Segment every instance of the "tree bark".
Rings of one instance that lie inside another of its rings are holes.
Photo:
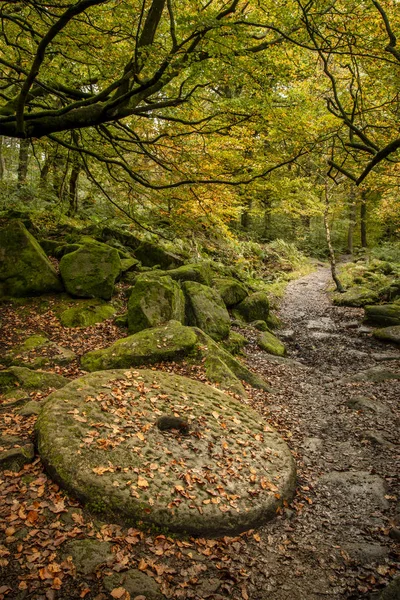
[[[26,183],[28,169],[29,153],[30,139],[20,139],[19,149],[18,172],[18,188]]]
[[[355,190],[353,185],[351,189],[349,201],[349,221],[347,241],[347,249],[348,253],[352,255],[354,250],[354,230],[356,223],[356,195]]]
[[[4,137],[0,135],[0,181],[4,180],[6,170],[5,165],[5,161],[3,152],[4,142]]]
[[[335,282],[337,291],[341,293],[345,291],[337,275],[336,266],[336,262],[334,250],[331,239],[331,234],[329,224],[329,201],[328,184],[329,183],[325,182],[325,201],[324,222],[326,238],[327,243],[329,251],[331,271],[333,281]]]
[[[71,216],[75,215],[78,209],[78,183],[79,175],[81,168],[78,158],[74,155],[72,162],[72,168],[69,181],[69,204],[68,215]]]
[[[367,205],[366,201],[367,199],[367,195],[366,191],[363,191],[361,196],[360,215],[360,222],[361,244],[362,248],[366,248],[368,244],[367,243]]]

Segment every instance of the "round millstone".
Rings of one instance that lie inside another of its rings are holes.
[[[139,522],[176,532],[198,535],[233,534],[258,526],[274,517],[281,503],[291,498],[295,485],[295,465],[289,449],[280,436],[249,407],[214,388],[188,378],[150,370],[112,370],[93,373],[74,381],[49,396],[36,424],[39,453],[48,471],[60,484],[87,504],[90,509],[122,519],[127,525]],[[189,423],[189,431],[185,433],[175,429],[160,430],[156,423],[164,415],[178,416]]]

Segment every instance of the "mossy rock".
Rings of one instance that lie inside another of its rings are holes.
[[[235,308],[235,314],[237,314],[248,323],[259,320],[267,320],[269,314],[270,306],[269,300],[267,294],[264,292],[255,292],[247,297],[239,304]]]
[[[232,278],[225,278],[222,277],[218,278],[213,278],[213,287],[217,289],[227,307],[230,308],[240,303],[248,296],[248,292],[244,285]]]
[[[366,287],[362,286],[354,286],[349,289],[343,293],[335,293],[333,296],[333,304],[339,306],[362,307],[368,305],[373,304],[379,301],[379,293]]]
[[[154,579],[142,571],[135,569],[131,569],[118,573],[114,573],[103,578],[103,582],[105,589],[110,592],[114,589],[122,587],[129,593],[132,600],[138,597],[144,598],[147,600],[164,600],[165,596],[161,593],[159,585]]]
[[[141,262],[132,257],[127,258],[123,258],[121,257],[121,253],[119,253],[121,265],[121,273],[126,273],[128,272],[135,271],[140,263]]]
[[[284,326],[280,318],[275,314],[271,312],[270,311],[266,319],[266,323],[269,329],[275,330],[276,329],[280,329]]]
[[[259,331],[270,331],[270,328],[265,320],[258,320],[251,322],[249,325]]]
[[[116,316],[114,320],[114,324],[118,327],[123,328],[128,328],[128,312],[127,312],[120,315]]]
[[[362,382],[370,382],[379,383],[392,380],[400,380],[400,373],[385,368],[379,367],[372,367],[374,368],[367,369],[354,374],[347,377],[342,380],[343,383]]]
[[[169,277],[164,276],[160,278],[139,278],[132,289],[128,304],[128,328],[131,333],[136,333],[145,329],[162,325],[171,320],[183,322],[185,317],[185,301],[183,293],[178,284]]]
[[[375,329],[372,333],[374,337],[382,341],[395,344],[400,346],[400,325],[393,326],[377,329]]]
[[[237,332],[231,330],[229,333],[229,337],[221,342],[222,347],[228,352],[233,355],[242,353],[243,348],[250,342],[243,335]]]
[[[11,390],[20,391],[21,389],[28,390],[42,390],[50,388],[58,389],[65,386],[69,381],[68,379],[56,374],[43,371],[35,371],[25,367],[12,366],[7,369],[0,372],[0,393],[5,393]]]
[[[211,337],[198,328],[192,328],[196,335],[198,341],[196,350],[198,357],[204,360],[210,357],[219,357],[229,368],[240,381],[244,381],[254,387],[268,392],[272,391],[270,386],[258,375],[249,370],[244,364],[235,358],[228,352],[222,348],[220,344],[216,343]]]
[[[33,369],[37,369],[57,365],[66,365],[75,360],[76,356],[72,351],[56,344],[44,336],[37,334],[29,337],[23,342],[7,353],[3,359],[4,363],[8,365],[27,367]]]
[[[74,296],[86,298],[101,298],[105,300],[110,300],[113,293],[115,281],[121,270],[121,263],[117,250],[106,245],[106,244],[92,243],[81,247],[77,250],[63,256],[60,262],[60,273],[67,291]]]
[[[31,235],[20,221],[13,221],[0,228],[0,297],[23,297],[33,295],[38,295],[50,292],[62,292],[63,286],[54,268],[36,239]]]
[[[61,322],[64,327],[88,327],[104,321],[110,318],[115,314],[116,310],[114,307],[100,300],[92,299],[94,300],[82,300],[74,302],[73,306],[61,312],[59,316]]]
[[[283,343],[275,336],[271,333],[267,331],[260,333],[258,340],[258,344],[260,348],[268,353],[273,355],[282,357],[286,355],[286,349]]]
[[[32,463],[35,456],[34,445],[21,439],[19,447],[12,447],[0,451],[0,471],[9,471],[18,472],[22,469],[24,465]],[[0,446],[3,446],[3,441],[0,437]]]
[[[189,354],[194,348],[198,338],[191,329],[176,321],[171,321],[165,326],[144,330],[128,337],[119,340],[107,348],[90,352],[81,357],[82,368],[88,371],[103,370],[113,368],[123,368],[166,361],[177,360]]]
[[[173,280],[182,282],[185,281],[194,281],[206,285],[210,285],[212,277],[212,272],[208,263],[194,263],[184,265],[175,269],[165,270],[153,270],[151,275],[160,277],[165,276],[170,276]]]
[[[243,397],[247,397],[245,389],[240,381],[226,364],[217,356],[210,355],[205,361],[205,366],[207,379],[211,382],[220,384],[222,389],[226,390]]]
[[[395,326],[400,325],[400,304],[385,304],[381,305],[372,305],[365,306],[365,321],[378,325],[387,326]]]
[[[84,575],[88,575],[93,572],[104,563],[111,562],[115,557],[111,550],[113,546],[108,542],[104,542],[94,539],[81,539],[71,540],[62,546],[62,554],[65,559],[70,555],[77,572]]]
[[[53,479],[93,510],[130,525],[140,522],[177,533],[206,536],[235,534],[258,526],[275,517],[278,507],[293,496],[295,484],[295,465],[288,447],[279,435],[251,408],[214,388],[187,378],[153,370],[131,371],[114,370],[92,374],[75,380],[63,389],[50,395],[35,425],[38,449],[45,468]],[[156,426],[159,416],[176,414],[191,424],[186,436],[175,430],[161,430]],[[98,446],[92,434],[94,422],[101,438],[109,441],[106,450]]]
[[[186,281],[182,285],[186,300],[186,323],[200,328],[212,338],[218,341],[228,337],[230,329],[230,319],[229,314],[223,301],[217,290],[211,288],[196,282]]]

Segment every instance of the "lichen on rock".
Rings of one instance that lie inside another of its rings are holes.
[[[218,341],[228,337],[230,329],[230,319],[229,314],[223,301],[217,290],[211,288],[196,282],[186,281],[182,285],[186,300],[186,322],[190,325],[198,327],[208,334],[213,339]]]
[[[157,278],[152,277],[148,278],[144,277],[138,278],[131,292],[128,304],[128,328],[131,333],[135,333],[147,328],[159,326],[171,320],[183,322],[185,314],[185,301],[182,291],[177,283],[167,276]]]

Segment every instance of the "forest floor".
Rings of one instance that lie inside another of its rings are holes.
[[[400,352],[373,339],[368,328],[362,325],[363,310],[332,306],[326,291],[330,278],[328,269],[320,268],[315,272],[289,284],[281,306],[281,316],[286,328],[280,333],[288,348],[288,360],[276,359],[259,350],[254,337],[246,351],[248,364],[272,385],[273,394],[249,389],[249,403],[286,438],[296,460],[298,471],[298,488],[292,504],[284,508],[274,521],[257,530],[234,537],[211,540],[190,538],[186,540],[129,529],[102,521],[85,511],[78,502],[66,496],[46,475],[38,458],[19,473],[5,472],[0,477],[0,598],[46,600],[129,598],[122,587],[125,569],[135,568],[159,584],[162,591],[169,598],[272,600],[363,599],[372,591],[382,589],[399,571],[399,512],[398,463],[398,399],[400,395],[400,379],[384,379],[400,372]],[[79,354],[110,343],[122,333],[109,323],[82,330],[63,330],[51,310],[41,315],[33,306],[24,309],[23,315],[9,304],[2,308],[2,323],[7,347],[16,344],[21,336],[41,332]],[[63,546],[72,540],[89,539],[109,543],[111,552],[93,572],[77,572],[63,553]],[[3,434],[32,438],[35,416],[25,418],[10,412],[3,413],[0,428]],[[204,380],[203,368],[186,364],[163,364],[159,368]],[[381,381],[348,381],[353,375],[372,368],[367,378]],[[105,577],[120,575],[121,586],[104,588]],[[80,374],[76,364],[57,372],[73,378]],[[139,591],[130,598],[154,598]]]

